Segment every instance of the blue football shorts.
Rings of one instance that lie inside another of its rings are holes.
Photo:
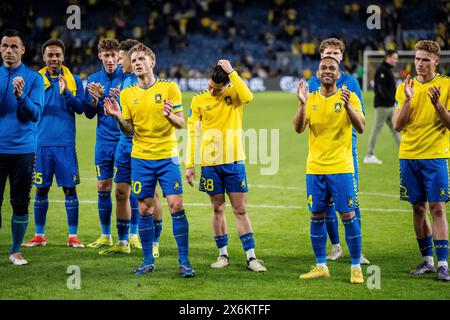
[[[126,183],[131,184],[131,156],[132,146],[127,145],[119,143],[116,150],[114,160],[114,183]]]
[[[210,195],[221,194],[233,192],[248,192],[247,178],[245,166],[242,160],[237,162],[213,166],[203,166],[201,169],[201,175],[199,187],[199,190],[205,192]]]
[[[448,165],[448,159],[430,159],[418,160],[400,159],[400,199],[414,204],[422,202],[446,202],[449,200]]]
[[[344,173],[340,174],[325,174],[323,175],[307,174],[306,177],[307,201],[310,212],[314,213],[325,212],[329,205],[330,199],[334,200],[336,211],[340,213],[347,213],[355,210],[357,206],[356,191],[355,193],[356,186],[354,174],[350,173]]]
[[[102,144],[96,143],[95,148],[95,162],[96,174],[97,180],[106,180],[114,177],[114,160],[117,144]]]
[[[183,194],[182,181],[178,157],[156,160],[147,160],[131,157],[132,190],[133,193],[137,199],[153,198],[155,193],[157,182],[159,182],[161,188],[164,196],[177,195]]]
[[[37,148],[34,181],[34,183],[37,188],[46,188],[52,185],[53,177],[55,175],[58,187],[62,187],[71,188],[76,186],[80,181],[77,157],[75,146],[41,146]]]

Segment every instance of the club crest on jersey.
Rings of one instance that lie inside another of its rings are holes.
[[[317,111],[318,109],[318,105],[313,105],[312,108],[313,111]]]
[[[162,95],[160,94],[156,94],[155,97],[155,103],[161,103],[162,101]]]
[[[176,191],[180,190],[181,186],[182,185],[178,182],[180,181],[175,181],[174,186],[173,185],[174,190],[178,190]]]
[[[210,111],[212,109],[210,105],[207,105],[206,108],[207,111]]]
[[[226,96],[224,99],[227,105],[231,105],[233,104],[232,99],[230,96]]]
[[[134,99],[133,102],[133,104],[137,105],[139,103],[138,100],[139,99]]]
[[[342,103],[338,102],[339,103],[335,103],[334,108],[335,112],[337,113],[341,112],[343,104],[342,106]]]

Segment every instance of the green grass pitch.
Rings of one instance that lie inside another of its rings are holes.
[[[377,144],[376,155],[385,162],[381,166],[361,164],[374,118],[372,92],[364,95],[367,116],[365,133],[359,137],[360,171],[360,199],[363,221],[363,252],[373,265],[380,267],[381,289],[368,289],[367,285],[350,285],[349,280],[349,254],[345,244],[344,229],[340,223],[340,233],[345,252],[344,260],[329,263],[331,278],[300,282],[298,275],[308,270],[315,263],[309,237],[309,214],[306,206],[305,183],[305,164],[307,153],[307,134],[297,135],[293,130],[292,121],[297,105],[296,95],[276,92],[256,93],[253,103],[245,107],[244,128],[279,129],[279,170],[276,175],[266,176],[260,174],[261,165],[246,165],[250,188],[248,209],[254,230],[257,256],[265,262],[269,272],[259,275],[245,269],[245,256],[235,229],[234,219],[228,205],[229,247],[231,266],[222,270],[209,269],[209,265],[217,256],[211,224],[211,212],[206,195],[184,183],[184,201],[190,224],[190,257],[197,274],[193,279],[182,279],[178,274],[177,251],[172,232],[170,214],[164,205],[164,219],[160,250],[161,256],[156,262],[156,273],[137,277],[131,272],[141,261],[142,253],[134,251],[128,256],[99,256],[96,249],[75,249],[66,247],[67,223],[62,190],[55,187],[51,190],[46,235],[48,243],[46,247],[24,248],[24,256],[31,263],[24,267],[11,266],[7,260],[11,238],[10,225],[11,211],[8,186],[3,205],[3,227],[0,231],[0,299],[346,299],[450,299],[449,284],[436,282],[434,274],[414,279],[407,274],[421,259],[414,235],[410,205],[399,200],[399,173],[397,151],[388,128],[384,127]],[[77,120],[77,146],[81,180],[78,190],[80,203],[79,238],[85,243],[95,240],[101,234],[97,212],[95,170],[93,165],[96,121],[79,116]],[[81,271],[81,290],[67,289],[67,266],[78,265]],[[34,235],[33,207],[30,203],[30,221],[25,240],[29,240]],[[184,93],[184,105],[187,110],[193,93]],[[112,224],[113,236],[116,241],[115,216],[113,212]],[[368,280],[367,266],[363,266],[364,277]]]

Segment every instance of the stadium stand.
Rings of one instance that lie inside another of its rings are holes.
[[[37,4],[25,4],[20,1],[0,3],[0,30],[12,27],[21,30],[25,36],[28,50],[24,62],[38,69],[42,64],[40,45],[50,37],[59,37],[67,43],[67,64],[83,77],[98,68],[96,44],[100,38],[113,37],[120,39],[135,38],[152,47],[158,55],[158,72],[161,77],[202,77],[209,68],[220,57],[227,56],[235,65],[244,78],[300,74],[308,79],[318,62],[318,46],[321,39],[333,36],[343,39],[347,46],[345,61],[345,69],[361,78],[362,51],[366,49],[375,50],[392,49],[411,50],[417,39],[430,38],[439,42],[443,50],[450,50],[449,25],[450,2],[446,1],[425,2],[418,0],[385,0],[377,1],[382,11],[382,30],[370,30],[365,26],[368,15],[365,10],[373,1],[332,1],[323,2],[308,0],[301,1],[279,0],[245,0],[231,1],[217,0],[177,1],[115,0],[72,0],[62,1],[52,0],[44,7]],[[66,29],[67,7],[74,4],[82,7],[81,30],[71,30]],[[450,74],[448,69],[439,72]]]

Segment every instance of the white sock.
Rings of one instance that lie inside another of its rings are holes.
[[[225,247],[219,248],[219,254],[220,256],[224,255],[228,256],[227,247],[228,246],[223,246]]]
[[[40,237],[42,237],[43,239],[44,235],[45,234],[35,234],[35,236]]]
[[[316,266],[319,267],[324,268],[322,269],[327,269],[327,264],[325,263],[316,263]]]
[[[119,246],[122,246],[123,247],[128,245],[128,241],[126,240],[119,240],[118,242]]]
[[[69,234],[69,238],[76,237],[77,237],[77,234]]]
[[[159,247],[159,242],[153,242],[153,246]]]
[[[247,261],[251,259],[251,258],[255,258],[256,259],[255,251],[254,249],[250,249],[246,251],[247,259]]]
[[[361,269],[361,265],[359,264],[351,264],[351,268],[356,268]]]
[[[129,234],[129,238],[137,238],[137,234]]]
[[[438,268],[444,266],[444,267],[448,267],[448,262],[445,260],[441,260],[443,261],[438,261]]]
[[[423,261],[425,261],[434,266],[434,260],[433,256],[425,256],[424,258],[423,256]]]
[[[105,238],[111,238],[111,234],[102,234],[101,236]]]
[[[336,243],[338,244],[333,244],[332,246],[333,250],[335,248],[341,248],[341,247],[340,243]]]

